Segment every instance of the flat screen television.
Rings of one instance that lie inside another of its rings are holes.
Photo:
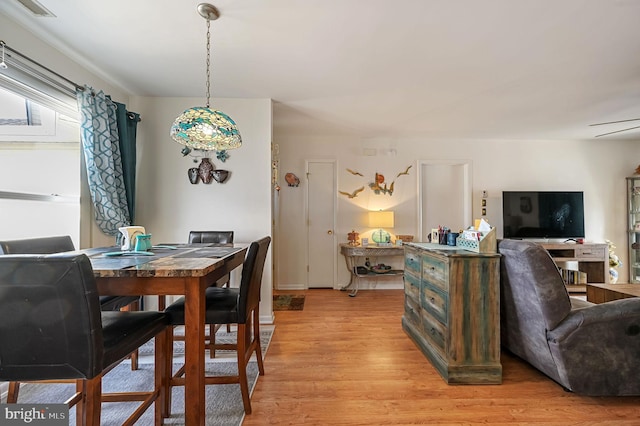
[[[584,224],[584,207],[583,192],[579,191],[503,191],[502,195],[503,203],[503,237],[515,239],[576,239],[585,237]]]

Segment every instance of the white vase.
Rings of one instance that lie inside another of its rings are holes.
[[[618,278],[618,271],[614,268],[610,268],[609,270],[610,280],[610,284],[614,284],[617,282]]]

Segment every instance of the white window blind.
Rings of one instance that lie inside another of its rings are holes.
[[[16,51],[5,44],[0,39],[0,54],[4,48],[4,61],[7,66],[7,69],[0,69],[0,86],[69,117],[77,118],[78,114],[76,95],[76,89],[78,85],[28,57]]]

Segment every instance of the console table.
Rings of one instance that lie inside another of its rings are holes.
[[[359,261],[364,265],[364,258],[396,256],[404,256],[404,248],[401,246],[378,246],[374,245],[366,246],[353,246],[347,243],[342,243],[340,246],[340,252],[345,258],[346,266],[350,273],[350,282],[340,290],[345,290],[352,286],[352,291],[348,296],[355,297],[358,291],[358,280],[363,277],[372,278],[397,275],[403,275],[403,270],[389,270],[388,272],[379,274],[369,270],[365,273],[358,273],[357,269]]]

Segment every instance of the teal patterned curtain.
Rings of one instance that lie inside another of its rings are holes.
[[[123,176],[129,215],[131,223],[135,224],[135,217],[136,157],[136,144],[137,124],[140,120],[140,115],[126,110],[126,105],[114,101],[117,107],[116,112],[120,151],[122,160]]]
[[[101,91],[95,93],[92,88],[86,86],[77,91],[77,96],[81,119],[81,137],[87,171],[89,186],[95,211],[95,220],[101,231],[108,235],[115,236],[119,234],[118,227],[131,225],[124,181],[121,155],[116,115],[116,104]]]

